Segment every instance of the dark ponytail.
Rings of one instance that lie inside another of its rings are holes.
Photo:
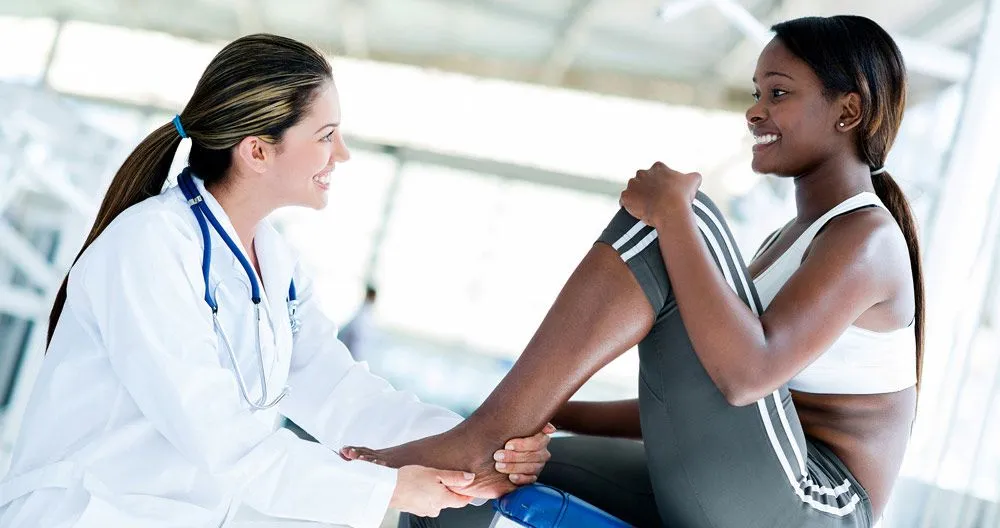
[[[925,310],[923,273],[919,238],[915,217],[903,192],[888,172],[871,176],[876,193],[889,211],[901,229],[908,247],[913,280],[915,305],[914,327],[916,338],[916,372],[918,390],[922,374],[922,367],[924,336],[924,315]]]
[[[266,34],[257,34],[240,38],[225,46],[208,65],[179,119],[185,133],[193,141],[188,165],[208,186],[222,180],[231,167],[233,148],[246,137],[253,136],[270,143],[279,144],[286,130],[301,121],[318,93],[332,80],[332,70],[325,57],[314,48],[288,38]],[[174,123],[167,123],[149,134],[125,161],[111,182],[91,230],[76,260],[123,211],[145,199],[161,193],[181,137]],[[57,293],[49,319],[47,347],[51,340],[66,300],[68,274]]]
[[[99,209],[93,226],[74,262],[80,257],[83,253],[117,216],[130,207],[149,197],[159,194],[166,181],[171,164],[181,139],[173,124],[166,124],[153,131],[140,143],[126,160],[113,178]],[[66,300],[68,273],[56,294],[53,307],[50,313],[46,345],[50,343]]]
[[[847,93],[858,93],[861,99],[862,114],[858,129],[856,148],[860,156],[875,173],[882,169],[900,126],[906,104],[906,71],[901,52],[889,34],[874,21],[861,16],[836,16],[828,18],[806,17],[777,24],[772,29],[786,48],[809,65],[821,80],[828,98]],[[871,177],[875,191],[903,232],[909,251],[915,298],[916,372],[918,389],[922,372],[925,320],[924,284],[918,235],[915,217],[903,192],[889,174],[883,171]]]

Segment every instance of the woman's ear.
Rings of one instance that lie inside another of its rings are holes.
[[[851,92],[838,97],[835,108],[836,107],[839,113],[836,128],[838,131],[845,132],[852,130],[860,124],[862,116],[861,97],[855,92]]]

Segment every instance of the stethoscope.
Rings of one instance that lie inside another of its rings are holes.
[[[259,285],[251,265],[208,207],[193,180],[189,169],[185,169],[178,178],[178,184],[199,223],[204,243],[202,271],[205,283],[205,300],[211,309],[215,330],[221,336],[232,363],[242,396],[254,410],[264,410],[276,406],[288,393],[287,387],[272,401],[268,402],[267,385],[264,362],[261,346],[260,324],[261,318],[260,307],[261,301]],[[218,318],[218,304],[210,290],[209,275],[211,264],[211,239],[207,223],[210,223],[236,257],[246,273],[251,285],[251,300],[254,306],[256,321],[256,349],[259,361],[261,390],[262,394],[258,400],[252,400],[231,343]],[[297,334],[301,327],[297,314],[298,303],[294,281],[292,278],[289,286],[287,302],[292,333]]]

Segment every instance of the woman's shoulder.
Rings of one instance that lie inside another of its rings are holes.
[[[821,249],[824,254],[834,254],[846,265],[851,266],[860,271],[869,270],[873,273],[898,268],[909,268],[909,253],[906,241],[900,228],[889,211],[881,207],[870,207],[852,211],[832,218],[814,238],[807,253],[814,253]]]
[[[184,202],[172,194],[175,189],[169,189],[160,195],[148,198],[128,208],[115,218],[80,257],[74,268],[85,268],[91,260],[107,261],[111,259],[123,266],[131,262],[153,266],[164,263],[155,261],[166,251],[175,252],[189,251],[196,256],[201,248],[197,223]]]

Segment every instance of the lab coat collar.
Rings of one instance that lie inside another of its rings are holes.
[[[202,197],[204,202],[223,228],[226,233],[233,241],[239,249],[244,258],[248,258],[247,252],[249,248],[244,248],[242,242],[237,233],[228,215],[217,200],[207,189],[203,180],[191,171],[192,179]],[[228,253],[229,249],[224,245],[220,248]],[[209,228],[209,233],[215,233],[214,229]],[[242,269],[237,260],[236,265]],[[213,236],[218,237],[217,233]],[[213,251],[216,249],[213,245]]]
[[[297,261],[295,253],[266,217],[259,223],[255,232],[254,244],[256,248],[256,254],[263,278],[259,277],[262,287],[262,295],[267,301],[272,311],[283,307]],[[192,179],[202,196],[204,202],[226,232],[236,243],[244,257],[247,258],[247,248],[243,248],[231,220],[215,197],[205,187],[204,181],[192,172]],[[231,265],[239,270],[238,276],[250,286],[242,267],[234,256],[230,255]],[[213,252],[220,250],[228,254],[229,250],[220,240],[213,247]]]

